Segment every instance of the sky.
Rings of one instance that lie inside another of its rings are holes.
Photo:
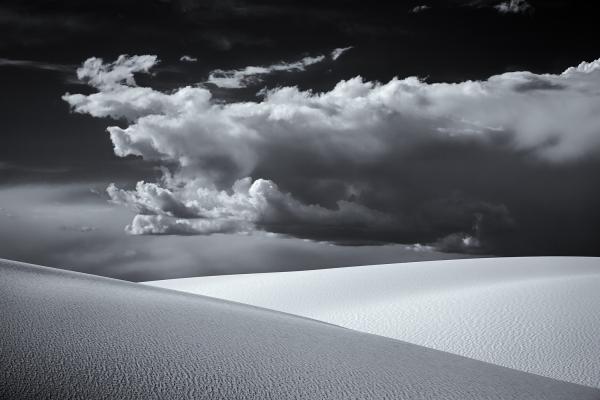
[[[0,111],[2,118],[0,157],[0,257],[135,281],[193,276],[291,270],[465,257],[548,255],[599,256],[600,200],[600,54],[594,37],[598,12],[589,1],[499,0],[399,1],[374,5],[359,1],[91,1],[4,1],[0,7]]]

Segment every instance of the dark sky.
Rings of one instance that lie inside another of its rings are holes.
[[[4,1],[0,6],[0,73],[2,129],[0,152],[0,256],[133,280],[212,274],[294,269],[481,255],[599,255],[600,138],[600,74],[591,66],[566,76],[562,71],[600,58],[596,31],[599,14],[591,1],[399,1],[382,4],[362,1]],[[266,67],[262,73],[246,73],[236,89],[211,82],[209,75],[217,69],[231,78],[248,66]],[[121,54],[158,56],[145,73],[134,59],[113,64]],[[380,89],[353,81],[344,90],[335,84],[357,77],[384,85],[396,77],[403,82]],[[76,70],[90,57],[102,58],[103,66],[78,79]],[[137,84],[105,76],[125,64]],[[106,132],[107,126],[125,130],[118,142]],[[185,86],[193,87],[188,104],[177,96]],[[150,106],[131,98],[141,88]],[[256,94],[262,88],[281,91],[271,97]],[[332,50],[351,47],[334,59]],[[133,189],[140,179],[151,185]],[[402,80],[413,75],[421,79],[411,83]],[[63,100],[65,93],[82,96]],[[284,90],[295,85],[299,94]],[[185,54],[196,61],[180,61]]]

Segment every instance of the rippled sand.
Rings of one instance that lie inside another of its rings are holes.
[[[241,302],[309,317],[365,332],[381,335],[533,373],[589,386],[600,387],[600,258],[556,257],[532,257],[528,258],[496,258],[408,263],[307,271],[194,278],[152,282],[154,285]]]
[[[0,330],[0,399],[209,399],[213,400],[252,399],[441,399],[447,400],[516,399],[596,399],[600,397],[598,390],[545,378],[378,336],[359,332],[308,319],[231,302],[66,271],[2,261],[0,265],[0,309],[3,315]]]

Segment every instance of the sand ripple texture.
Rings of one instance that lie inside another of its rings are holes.
[[[599,399],[599,390],[525,373],[395,340],[359,332],[291,315],[231,302],[82,274],[8,262],[0,262],[0,309],[2,313],[0,328],[0,399],[86,399],[223,399],[443,399],[447,400],[524,399]]]
[[[323,270],[194,278],[155,282],[154,285],[217,297],[305,316],[361,331],[385,336],[553,378],[600,388],[600,258],[568,257],[528,257],[438,261],[368,266]]]

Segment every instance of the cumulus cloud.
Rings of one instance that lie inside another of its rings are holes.
[[[132,191],[111,185],[107,191],[114,202],[131,207],[137,215],[126,230],[135,234],[209,234],[260,230],[313,239],[351,243],[376,240],[403,243],[431,243],[442,249],[475,253],[497,251],[498,241],[511,237],[506,233],[523,223],[520,218],[524,201],[544,201],[520,179],[552,169],[537,170],[537,165],[561,167],[597,157],[600,152],[600,62],[584,63],[561,74],[505,73],[484,80],[455,83],[428,83],[415,77],[395,78],[386,83],[370,82],[358,77],[339,82],[332,90],[318,93],[287,86],[266,91],[262,101],[224,103],[214,100],[209,89],[201,87],[184,87],[169,93],[135,85],[134,72],[148,73],[157,60],[154,56],[121,57],[112,64],[95,58],[86,61],[77,74],[99,91],[91,94],[67,94],[63,97],[75,112],[130,121],[126,127],[112,126],[108,128],[117,156],[135,155],[165,164],[164,177],[157,183],[140,182]],[[513,186],[523,185],[522,193]],[[505,177],[514,175],[512,184]]]
[[[338,226],[366,226],[374,224],[386,225],[390,220],[384,215],[368,209],[360,205],[340,200],[335,211],[320,206],[303,204],[288,193],[281,192],[275,183],[270,180],[245,178],[236,181],[230,191],[220,190],[205,187],[201,182],[193,180],[165,185],[180,188],[176,193],[152,183],[138,182],[135,191],[122,190],[111,184],[107,190],[113,202],[133,208],[138,214],[127,228],[130,233],[139,234],[200,234],[250,232],[258,226],[266,228],[283,222],[299,224],[322,224]]]
[[[180,61],[185,62],[196,62],[198,59],[195,57],[187,55],[184,55],[180,57]]]
[[[528,13],[533,12],[534,8],[525,0],[512,0],[503,2],[493,7],[501,13],[506,14],[517,14]]]
[[[308,66],[319,63],[325,60],[325,56],[321,55],[313,57],[305,57],[298,61],[289,63],[283,62],[266,66],[249,66],[242,69],[234,70],[226,70],[218,69],[210,72],[207,82],[222,88],[227,88],[232,89],[237,88],[241,88],[256,84],[261,82],[264,76],[276,72],[283,72],[304,71]]]
[[[575,75],[579,73],[592,73],[600,69],[600,58],[591,62],[587,62],[583,61],[579,65],[574,67],[570,67],[563,72],[563,75],[571,75],[571,74]]]
[[[353,46],[347,46],[349,47],[337,48],[333,50],[332,49],[331,56],[332,60],[336,60],[342,55],[346,52],[353,48]]]

